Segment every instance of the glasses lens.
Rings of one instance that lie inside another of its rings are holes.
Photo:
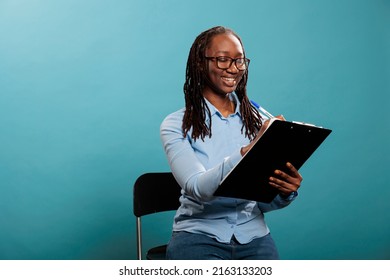
[[[238,70],[245,70],[247,67],[247,62],[245,58],[238,58],[240,59],[236,59],[235,62],[236,66]]]
[[[231,58],[227,57],[219,57],[215,58],[217,59],[217,64],[218,68],[223,69],[227,69],[231,66],[232,60]]]

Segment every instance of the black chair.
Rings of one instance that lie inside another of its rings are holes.
[[[133,195],[133,212],[136,217],[137,243],[137,257],[140,261],[142,258],[142,236],[141,217],[150,214],[173,210],[177,210],[180,205],[179,198],[181,194],[181,189],[171,172],[161,172],[159,173],[146,173],[138,177],[134,184]],[[146,259],[153,260],[158,260],[165,259],[166,250],[167,244],[149,249],[146,254]]]

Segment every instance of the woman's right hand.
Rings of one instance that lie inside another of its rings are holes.
[[[271,119],[267,119],[263,124],[258,134],[257,134],[255,139],[251,141],[251,143],[246,146],[242,147],[241,150],[241,155],[244,156],[252,147],[263,134],[267,128],[269,124],[270,120]],[[279,115],[274,118],[276,118],[284,121],[286,119],[282,116],[284,115]]]

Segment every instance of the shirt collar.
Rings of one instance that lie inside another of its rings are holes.
[[[241,115],[240,112],[239,107],[240,109],[240,102],[235,92],[233,92],[229,94],[230,99],[236,104],[235,108],[235,112],[231,115],[236,115],[236,114],[240,116]],[[222,116],[221,114],[216,107],[205,98],[204,98],[208,107],[210,111],[211,116],[215,115],[213,114],[218,114],[221,118]],[[206,113],[206,121],[207,119],[208,121],[209,117]]]

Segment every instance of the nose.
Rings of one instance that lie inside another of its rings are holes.
[[[230,73],[237,73],[241,70],[238,70],[238,68],[236,66],[235,60],[234,62],[233,60],[229,68],[225,70]]]

